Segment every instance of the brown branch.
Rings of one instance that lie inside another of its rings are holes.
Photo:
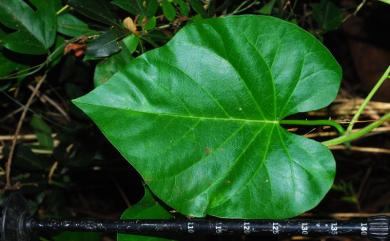
[[[12,162],[15,149],[19,134],[21,129],[28,110],[33,101],[33,100],[46,77],[46,73],[45,75],[41,76],[38,82],[24,107],[23,111],[17,124],[16,128],[9,153],[9,155],[7,161],[5,165],[6,178],[6,182],[5,189],[12,189],[11,171],[12,167]]]
[[[348,150],[358,152],[372,153],[379,154],[390,154],[390,149],[383,148],[369,147],[353,146],[349,147],[341,145],[337,145],[335,146],[330,146],[329,148],[332,150]]]
[[[37,97],[38,95],[40,101],[43,103],[47,102],[48,103],[56,109],[66,120],[68,122],[70,121],[70,117],[69,116],[63,108],[57,103],[48,96],[38,91],[37,93]],[[32,92],[34,89],[34,87],[30,85],[28,87]]]

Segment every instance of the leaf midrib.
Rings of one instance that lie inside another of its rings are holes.
[[[82,102],[78,100],[75,100],[74,102],[77,106],[77,104],[81,104],[99,107],[103,107],[111,109],[120,109],[128,111],[132,113],[139,114],[153,115],[170,117],[175,118],[191,119],[198,120],[203,120],[224,121],[240,122],[255,123],[262,123],[275,124],[279,124],[279,120],[266,120],[246,119],[230,117],[229,118],[223,117],[218,117],[196,116],[189,116],[177,114],[168,113],[150,112],[135,110],[125,108],[121,108],[104,105],[98,105],[90,103]]]

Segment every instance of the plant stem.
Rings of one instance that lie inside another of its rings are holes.
[[[372,123],[364,128],[358,131],[350,133],[352,134],[344,135],[321,143],[327,146],[337,145],[340,144],[354,140],[361,137],[365,135],[374,129],[378,127],[384,123],[385,122],[390,120],[390,113],[388,113],[385,115],[380,119]]]
[[[330,126],[334,127],[342,136],[344,133],[344,128],[338,123],[334,121],[330,120],[280,120],[279,122],[280,124],[293,125],[298,125],[317,126],[321,125],[326,126]]]
[[[59,15],[65,11],[69,8],[69,5],[67,4],[64,6],[56,12],[56,15]]]
[[[354,125],[358,120],[359,117],[371,99],[379,88],[389,76],[390,71],[390,67],[389,65],[387,69],[384,73],[367,96],[364,100],[364,101],[360,106],[358,110],[353,117],[347,128],[346,132],[347,136],[352,130]]]

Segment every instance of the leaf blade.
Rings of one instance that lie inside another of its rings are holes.
[[[291,114],[324,107],[334,99],[339,88],[341,73],[340,67],[328,51],[312,36],[294,25],[272,17],[260,16],[235,16],[200,21],[184,28],[165,46],[147,53],[134,60],[126,69],[115,74],[108,82],[87,95],[76,100],[75,104],[94,120],[106,136],[121,153],[139,172],[157,196],[183,214],[200,217],[208,214],[221,217],[238,218],[284,218],[294,216],[315,206],[331,187],[334,176],[334,160],[329,150],[321,144],[286,132],[279,124],[280,120]],[[309,154],[300,145],[311,147]],[[308,195],[298,195],[302,192]]]
[[[18,0],[8,2],[4,1],[0,1],[0,21],[8,27],[17,31],[7,35],[3,40],[5,42],[4,46],[16,52],[31,54],[44,54],[53,44],[55,39],[56,27],[55,1],[45,1],[35,0],[31,2],[37,7],[37,11],[33,11],[24,1]],[[38,50],[29,50],[31,46],[35,46]],[[23,44],[32,45],[29,47],[23,47]]]

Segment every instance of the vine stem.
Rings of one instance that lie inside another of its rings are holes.
[[[364,128],[359,130],[360,131],[353,132],[347,135],[345,135],[329,140],[321,143],[327,146],[337,145],[340,144],[354,140],[361,137],[365,135],[374,129],[378,127],[384,123],[385,122],[390,120],[390,113],[388,113],[385,115],[380,119],[372,123]]]
[[[388,66],[387,69],[378,81],[370,92],[364,100],[362,104],[360,106],[358,110],[353,117],[347,128],[346,133],[347,136],[352,130],[354,125],[358,120],[358,119],[365,108],[371,99],[377,91],[382,84],[383,84],[385,80],[389,78],[390,68],[390,66]]]
[[[279,122],[280,124],[293,125],[298,125],[317,126],[331,126],[335,128],[342,136],[345,132],[344,128],[338,123],[336,121],[328,120],[280,120]]]

